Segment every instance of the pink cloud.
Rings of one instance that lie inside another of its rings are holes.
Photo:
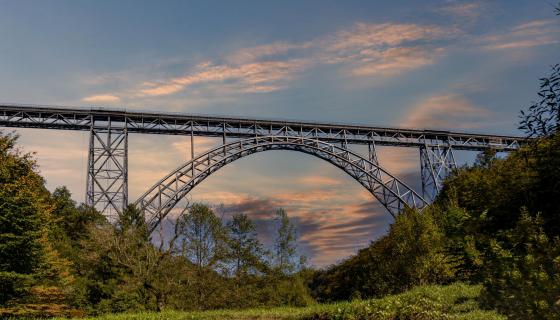
[[[447,94],[445,95],[433,96],[412,107],[404,118],[400,121],[399,126],[409,128],[446,129],[464,129],[477,128],[483,126],[488,123],[491,112],[483,108],[474,105],[463,97],[455,94]]]

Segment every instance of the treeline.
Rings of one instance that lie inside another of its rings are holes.
[[[310,284],[312,295],[320,301],[329,301],[376,297],[404,291],[418,285],[429,284],[446,284],[457,281],[484,285],[480,303],[487,308],[496,309],[513,319],[560,319],[560,188],[560,69],[557,65],[552,67],[552,75],[541,80],[540,101],[532,105],[527,112],[522,112],[521,128],[535,138],[528,145],[502,159],[490,150],[479,155],[474,165],[460,168],[449,177],[434,204],[421,211],[407,210],[395,219],[388,233],[354,256],[339,264],[315,273]]]
[[[280,209],[275,212],[276,231],[273,248],[269,250],[258,240],[255,223],[244,214],[236,214],[228,221],[223,220],[208,206],[194,203],[180,219],[167,221],[167,230],[148,234],[142,214],[132,205],[119,217],[117,223],[110,223],[96,211],[83,205],[77,206],[66,188],[58,188],[51,194],[45,187],[32,155],[21,153],[16,146],[17,136],[0,134],[0,312],[4,316],[49,316],[61,315],[74,316],[131,311],[172,309],[179,310],[196,310],[290,305],[303,306],[313,301],[305,285],[305,259],[297,254],[297,240],[295,228],[285,211]]]

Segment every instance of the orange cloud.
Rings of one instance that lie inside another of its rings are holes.
[[[306,62],[302,60],[294,60],[284,61],[270,61],[249,63],[238,66],[218,65],[211,65],[206,63],[198,66],[196,71],[183,77],[175,78],[157,83],[149,82],[144,85],[148,87],[141,90],[141,95],[148,96],[169,95],[180,91],[192,85],[215,82],[232,81],[236,81],[240,90],[246,92],[265,92],[274,91],[280,89],[288,79],[294,76],[295,73],[305,67]]]
[[[557,34],[560,30],[558,23],[554,20],[535,20],[511,28],[508,32],[496,35],[485,36],[481,42],[485,44],[485,48],[494,50],[507,49],[513,49],[533,47],[559,43],[560,39]]]
[[[327,47],[327,51],[344,52],[355,52],[365,48],[385,46],[393,47],[408,42],[420,40],[433,40],[445,38],[454,33],[454,31],[435,26],[426,26],[414,24],[396,24],[390,23],[378,24],[356,23],[352,29],[337,32],[330,42]]]
[[[396,75],[406,71],[413,70],[428,65],[433,64],[436,58],[442,50],[440,49],[434,50],[418,47],[413,47],[409,48],[391,48],[379,53],[374,53],[367,59],[363,59],[363,63],[352,70],[352,74],[360,76],[383,75],[387,76]]]
[[[380,24],[357,23],[350,28],[328,35],[300,43],[278,42],[240,49],[225,57],[224,62],[205,62],[198,65],[184,75],[167,79],[143,81],[139,88],[131,90],[128,94],[138,98],[171,95],[195,86],[207,86],[219,84],[223,87],[234,88],[236,92],[270,92],[285,88],[289,81],[313,66],[323,64],[340,64],[342,68],[347,68],[353,76],[369,76],[374,75],[391,76],[433,63],[443,50],[433,48],[429,43],[449,38],[457,34],[456,30],[433,26],[388,23]]]
[[[86,97],[82,99],[82,101],[87,102],[93,103],[110,102],[117,102],[121,100],[118,96],[110,94],[101,94],[99,95],[95,95]]]
[[[300,179],[301,183],[312,186],[333,186],[340,185],[342,182],[339,180],[325,176],[307,176]]]

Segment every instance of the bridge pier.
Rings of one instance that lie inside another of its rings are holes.
[[[426,146],[420,146],[421,181],[422,179],[422,195],[425,200],[429,202],[432,202],[441,190],[444,180],[457,166],[452,148],[448,146]]]
[[[88,167],[86,193],[86,204],[96,208],[106,216],[110,221],[115,219],[126,207],[128,203],[128,130],[126,121],[117,126],[115,126],[111,118],[98,124],[93,118],[91,122],[88,161]]]

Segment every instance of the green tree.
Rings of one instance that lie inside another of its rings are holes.
[[[177,227],[180,233],[181,249],[182,255],[187,258],[200,269],[216,266],[225,256],[225,248],[226,233],[221,220],[213,211],[211,208],[206,205],[195,203],[191,207],[187,214],[182,215],[177,222]]]
[[[16,147],[17,135],[0,133],[0,304],[4,304],[10,299],[25,294],[32,283],[33,276],[45,256],[41,240],[48,212],[51,208],[48,203],[48,193],[44,186],[44,181],[37,172],[36,162],[30,154],[24,154]]]
[[[276,267],[282,274],[289,274],[295,271],[296,267],[297,239],[295,226],[291,222],[285,210],[281,208],[275,212],[275,219],[278,226],[274,246],[275,252],[275,261]]]
[[[257,237],[256,227],[246,214],[235,214],[227,224],[229,233],[228,246],[229,252],[228,256],[233,265],[234,273],[237,277],[245,276],[251,273],[255,273],[264,269],[264,256],[266,252]]]
[[[223,225],[221,220],[214,212],[211,208],[206,205],[196,203],[191,206],[189,211],[178,219],[177,224],[179,239],[178,252],[184,257],[194,264],[196,271],[192,283],[192,289],[194,292],[194,303],[197,309],[207,309],[216,305],[220,293],[223,294],[224,281],[216,271],[220,268],[226,268],[225,264],[227,257],[227,232]]]
[[[560,314],[560,238],[550,238],[543,230],[543,221],[539,216],[533,217],[523,208],[522,213],[515,228],[500,232],[495,239],[491,240],[485,254],[484,264],[482,269],[484,273],[484,292],[482,298],[487,306],[498,309],[512,319],[557,319]]]
[[[560,63],[552,66],[550,75],[541,79],[540,90],[538,93],[540,100],[534,103],[528,108],[527,112],[521,111],[521,122],[519,128],[525,131],[530,137],[539,137],[548,136],[557,132],[560,125]]]

